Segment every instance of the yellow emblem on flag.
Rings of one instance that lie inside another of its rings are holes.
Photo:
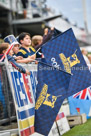
[[[55,104],[57,97],[55,96],[51,96],[51,94],[47,94],[44,102],[42,103],[49,106],[52,108],[54,108],[54,104]]]
[[[47,93],[48,87],[48,85],[44,84],[44,85],[40,94],[35,105],[35,108],[37,111],[42,104],[52,107],[50,108],[54,108],[54,105],[57,99],[57,97]]]
[[[67,72],[71,74],[71,67],[72,67],[78,63],[80,63],[80,61],[77,56],[76,53],[77,50],[69,57],[67,59],[63,53],[59,54],[59,55],[61,59],[63,64],[66,71]]]

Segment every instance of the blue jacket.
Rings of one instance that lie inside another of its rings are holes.
[[[22,46],[17,54],[17,56],[23,56],[21,57],[26,58],[34,54],[35,54],[36,50],[32,47],[28,49],[31,51],[29,51],[23,47]],[[36,55],[37,58],[39,58],[43,55],[39,52],[37,52]]]
[[[17,64],[15,60],[12,56],[8,55],[7,56],[8,61],[12,64],[12,66],[20,72],[25,73],[26,73],[26,70],[20,65],[18,65],[18,62]],[[0,54],[0,59],[1,59],[4,54]],[[3,59],[3,61],[4,61],[4,60]]]

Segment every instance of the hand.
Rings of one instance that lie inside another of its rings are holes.
[[[42,52],[41,58],[44,58],[44,54]]]
[[[28,58],[32,60],[35,60],[36,58],[36,54],[34,54],[28,57]]]
[[[54,31],[54,27],[51,27],[51,31]]]
[[[15,60],[20,60],[24,58],[21,56],[17,56],[16,58],[15,56]]]
[[[48,28],[45,28],[44,31],[44,35],[47,35],[48,33]]]
[[[35,64],[38,64],[38,61],[35,61]]]
[[[27,70],[26,69],[26,74],[28,75],[32,74]]]

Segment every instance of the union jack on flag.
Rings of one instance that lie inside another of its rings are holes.
[[[91,86],[79,92],[74,95],[73,94],[73,98],[80,99],[91,100]]]

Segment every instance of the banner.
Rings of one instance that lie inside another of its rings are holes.
[[[36,80],[37,82],[36,78],[37,66],[33,67],[33,64],[32,67],[32,71],[31,68],[31,64],[29,65],[27,65],[27,69],[30,69],[31,74],[30,76],[25,74],[23,74],[19,72],[11,67],[12,68],[9,68],[11,72],[11,78],[13,86],[13,96],[15,100],[15,104],[17,117],[19,132],[20,136],[28,136],[34,133],[34,128],[35,112],[35,101],[36,85]]]

